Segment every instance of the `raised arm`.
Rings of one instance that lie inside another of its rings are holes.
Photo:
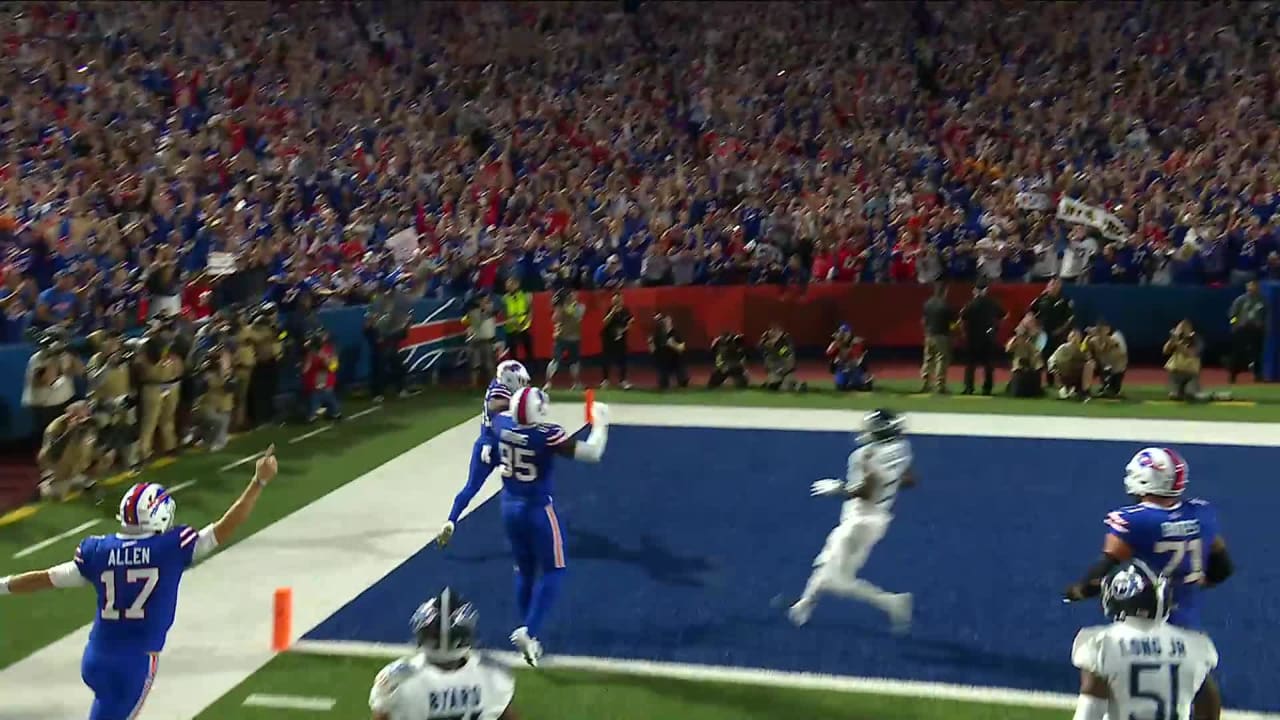
[[[271,445],[256,463],[254,476],[240,496],[230,507],[221,518],[210,526],[212,536],[218,547],[227,543],[250,516],[263,490],[277,474],[278,464],[274,452],[274,445]]]
[[[593,407],[592,423],[586,439],[582,441],[570,439],[557,445],[555,450],[563,456],[570,457],[576,460],[594,463],[599,462],[603,455],[607,443],[608,429],[608,408],[607,404],[596,402]]]

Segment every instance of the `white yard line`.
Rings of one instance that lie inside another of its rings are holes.
[[[205,562],[185,577],[178,614],[144,717],[178,720],[195,716],[271,660],[272,592],[275,587],[293,587],[295,628],[301,633],[313,628],[428,543],[466,476],[476,426],[470,419],[338,489]],[[1280,445],[1280,438],[1268,424],[1212,423],[916,413],[908,418],[911,431],[922,434],[1136,440],[1150,440],[1271,446]],[[79,658],[88,634],[88,625],[0,672],[0,691],[7,717],[55,718],[85,716],[92,697],[78,679]],[[614,405],[615,423],[635,425],[851,431],[863,413],[856,411],[623,405]],[[577,428],[582,410],[578,403],[558,403],[552,406],[555,418]],[[473,502],[472,510],[497,493],[500,484],[490,481]],[[1268,716],[1232,714],[1238,720]],[[228,467],[253,461],[258,453]],[[93,612],[86,600],[85,618]]]
[[[336,700],[332,698],[316,697],[305,697],[285,695],[251,694],[243,703],[244,706],[305,711],[326,712],[331,711],[336,704]]]
[[[346,419],[353,420],[369,415],[382,409],[382,405],[375,405],[352,414]]]
[[[328,431],[332,429],[333,425],[326,425],[316,429],[295,437],[288,440],[289,445],[295,444],[311,438]]]
[[[183,490],[198,484],[198,479],[191,480],[180,483],[168,489],[170,494]]]
[[[15,559],[20,559],[40,551],[56,543],[81,533],[94,526],[102,522],[102,520],[91,520],[83,523],[69,530],[36,543],[17,552],[13,557]]]
[[[741,684],[811,690],[875,694],[924,699],[933,699],[1020,706],[1069,709],[1075,707],[1077,696],[1073,695],[1006,688],[982,687],[916,681],[790,672],[746,668],[576,656],[548,655],[539,667],[696,681]],[[310,655],[369,658],[393,660],[412,653],[415,649],[409,645],[337,641],[298,641],[290,651]],[[526,667],[519,653],[501,651],[484,651],[485,656],[513,668]],[[1244,711],[1223,711],[1224,720],[1280,720],[1280,714],[1257,713]]]
[[[254,453],[250,455],[222,466],[220,469],[221,472],[225,472],[245,464],[256,461],[258,458],[262,457],[265,452],[265,450]]]

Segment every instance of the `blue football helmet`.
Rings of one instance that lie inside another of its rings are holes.
[[[905,431],[905,421],[903,417],[888,409],[876,409],[869,412],[864,416],[861,429],[857,436],[857,441],[861,444],[867,444],[888,441],[900,437]]]
[[[418,645],[430,661],[441,662],[455,661],[466,658],[472,648],[476,631],[477,613],[473,605],[446,587],[439,595],[422,604],[411,617],[410,625]]]
[[[1113,620],[1118,621],[1134,617],[1161,621],[1167,619],[1172,609],[1172,588],[1166,578],[1154,572],[1147,564],[1137,559],[1133,559],[1112,569],[1103,581],[1101,597],[1104,613]]]

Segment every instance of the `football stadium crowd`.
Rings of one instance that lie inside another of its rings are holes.
[[[1269,222],[1280,201],[1277,11],[1270,4],[1132,3],[395,3],[7,3],[0,66],[0,232],[5,340],[19,340],[28,325],[115,329],[181,306],[198,319],[227,304],[358,304],[395,285],[414,295],[466,296],[515,278],[528,290],[675,284],[1041,280],[1102,283],[1221,283],[1280,276],[1280,246]]]

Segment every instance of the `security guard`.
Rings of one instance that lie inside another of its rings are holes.
[[[273,421],[276,416],[275,402],[278,391],[279,375],[279,366],[284,354],[285,344],[288,334],[280,327],[275,303],[263,303],[251,320],[252,333],[256,362],[250,382],[249,418],[254,426]]]
[[[531,294],[522,290],[517,278],[508,278],[506,284],[506,293],[502,296],[505,319],[506,344],[512,359],[522,360],[527,366],[531,366],[533,355],[531,329],[532,318],[531,307]],[[518,347],[522,352],[520,356],[517,352]]]
[[[172,334],[158,327],[149,332],[144,348],[138,359],[141,388],[141,406],[140,452],[143,461],[149,460],[155,447],[155,437],[159,434],[159,450],[163,453],[170,453],[177,448],[176,416],[181,392],[180,384],[185,372],[185,360],[174,351]]]
[[[1066,340],[1066,336],[1075,323],[1074,306],[1071,300],[1062,295],[1062,285],[1060,279],[1050,279],[1044,291],[1031,305],[1029,309],[1035,316],[1048,339],[1043,348],[1043,355],[1046,359],[1050,354]]]
[[[967,347],[964,380],[964,395],[974,394],[975,368],[981,363],[984,372],[983,395],[991,395],[993,387],[994,362],[999,349],[997,338],[999,326],[1007,316],[1002,306],[988,295],[986,282],[980,280],[973,290],[973,296],[959,314],[966,338]]]

